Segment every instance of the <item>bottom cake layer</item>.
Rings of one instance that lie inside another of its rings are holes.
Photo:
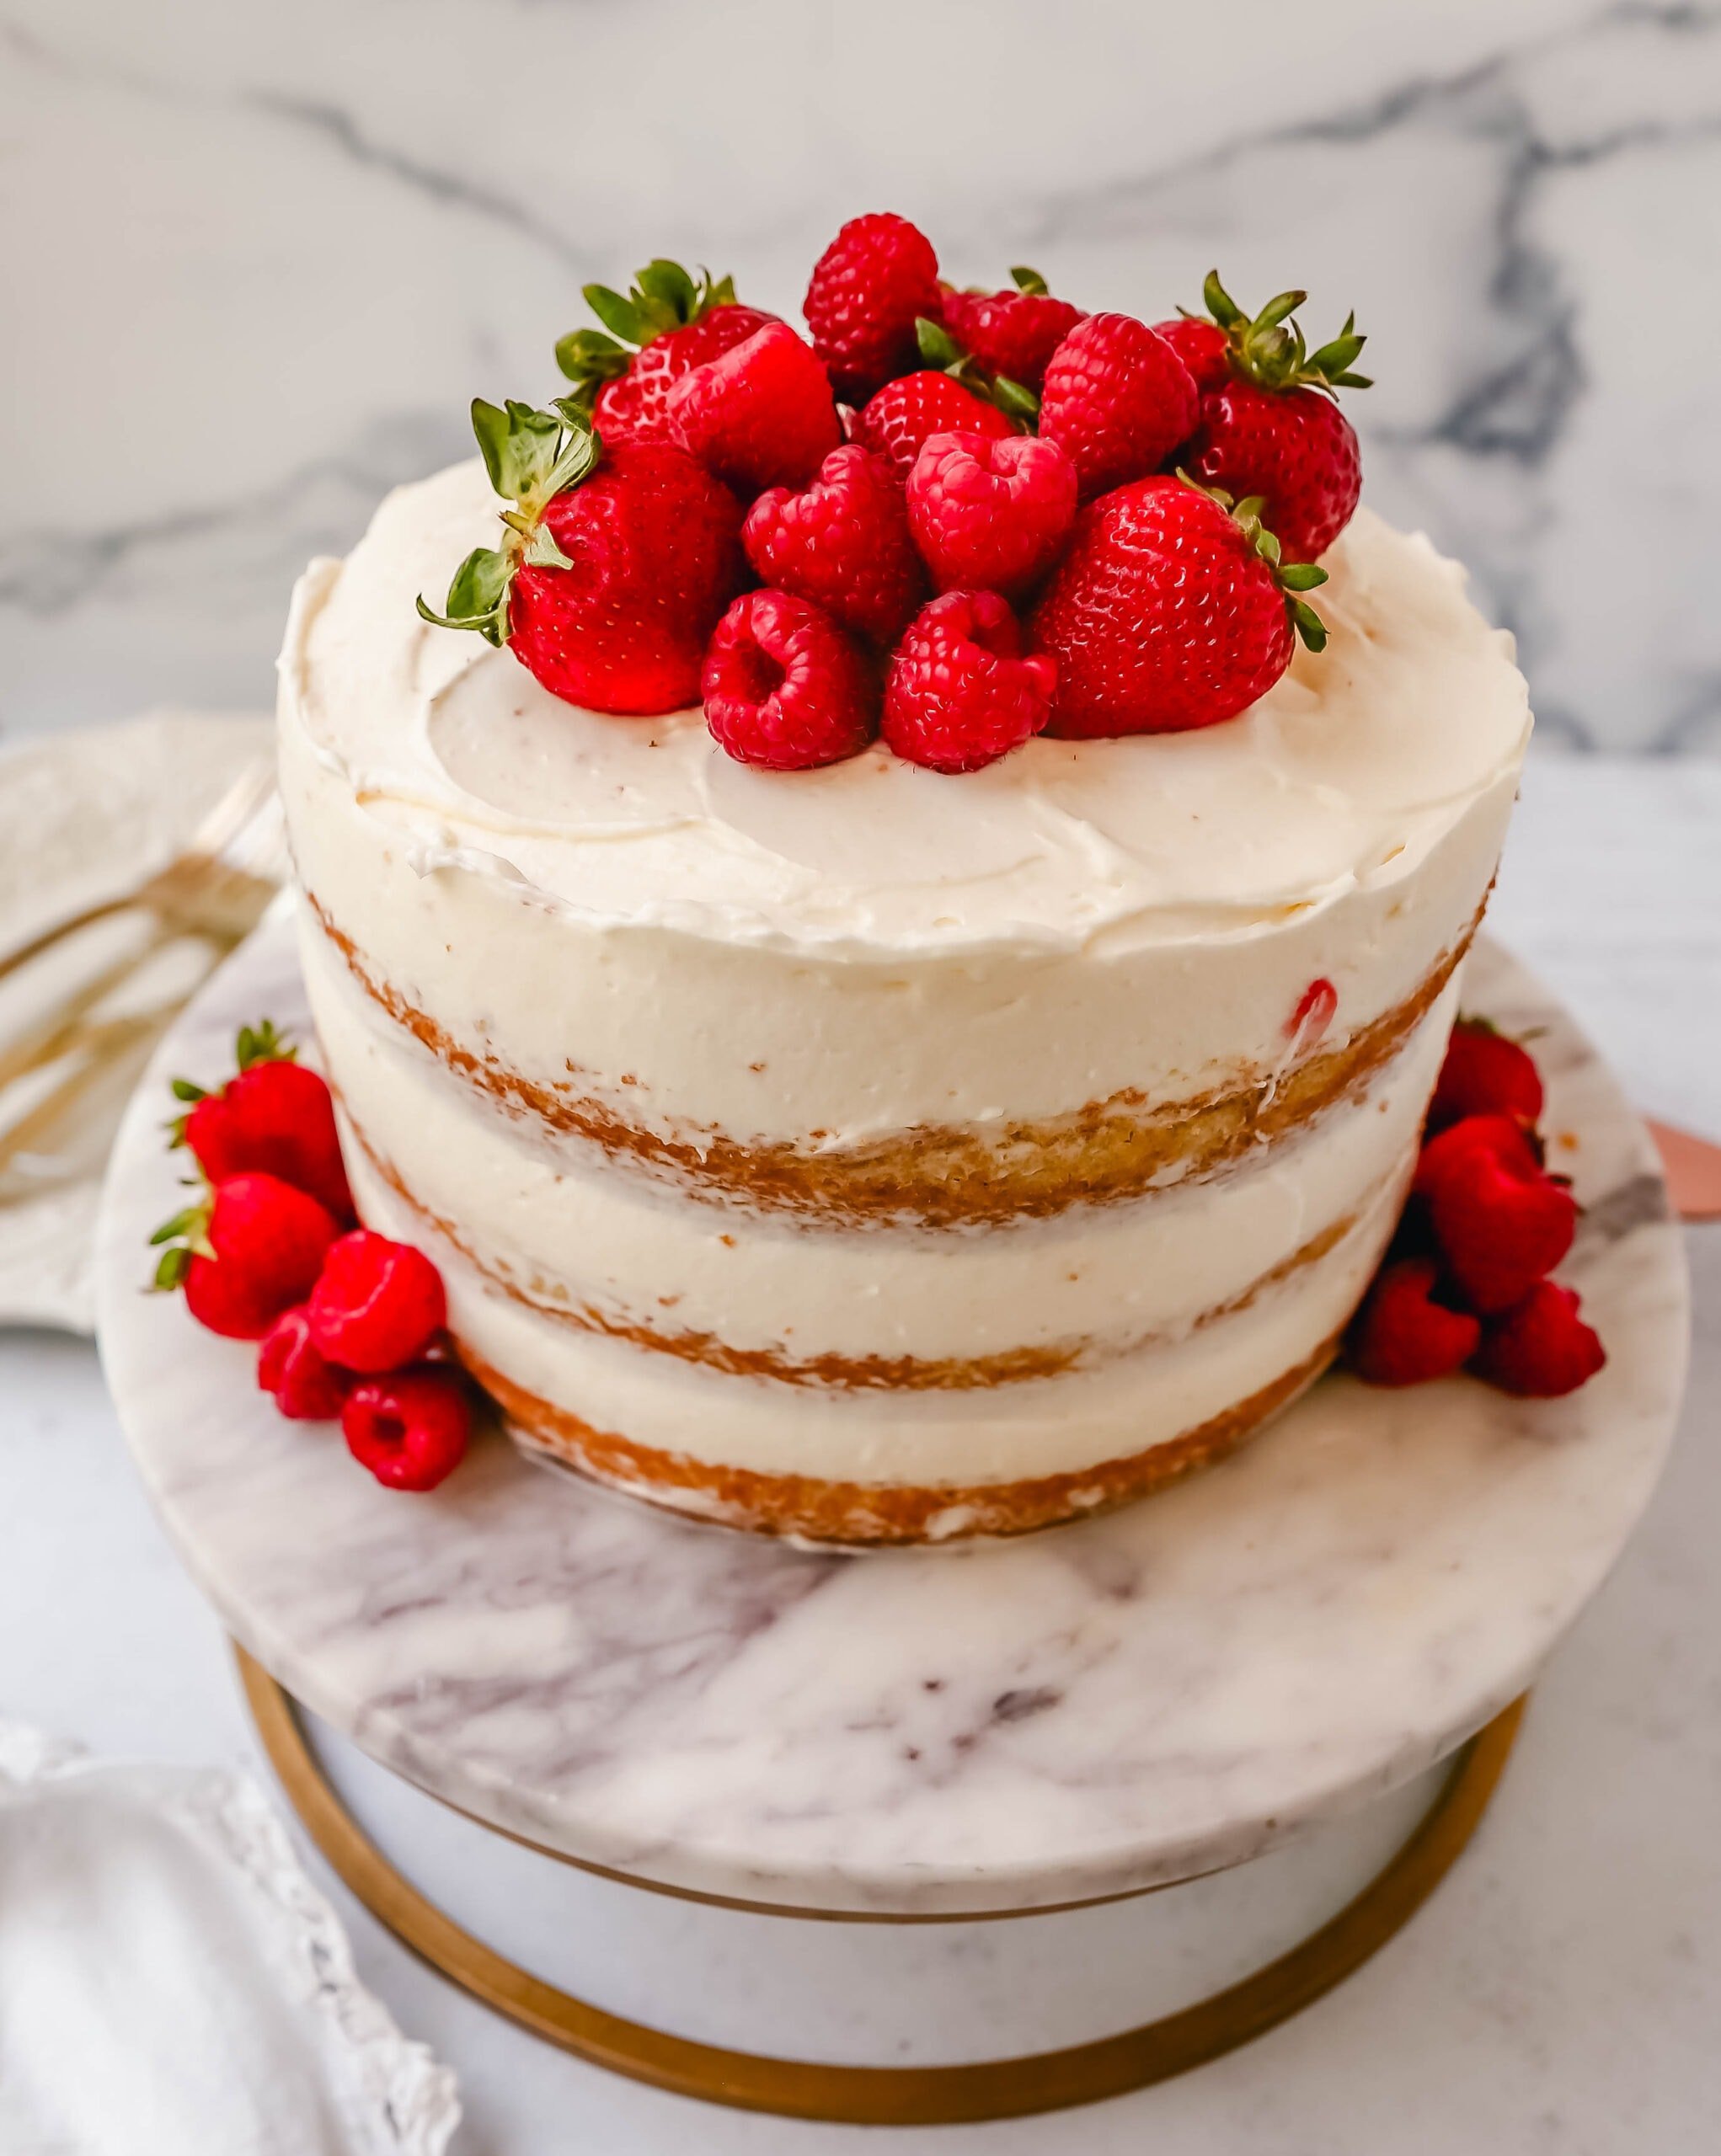
[[[1342,1327],[1309,1354],[1246,1398],[1170,1440],[1070,1473],[964,1487],[890,1486],[726,1467],[657,1450],[593,1428],[572,1413],[521,1389],[457,1338],[462,1359],[500,1406],[510,1433],[523,1448],[603,1485],[663,1508],[718,1523],[814,1545],[854,1546],[923,1543],[1015,1535],[1109,1510],[1152,1492],[1227,1455],[1292,1403],[1326,1369],[1337,1351]]]

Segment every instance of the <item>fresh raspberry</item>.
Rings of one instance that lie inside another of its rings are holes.
[[[659,258],[640,270],[626,296],[597,283],[584,287],[585,299],[606,327],[574,331],[557,342],[556,358],[563,371],[576,386],[574,404],[590,414],[605,443],[671,439],[665,409],[670,388],[683,374],[726,350],[778,318],[735,302],[732,279],[713,280],[703,270],[697,280],[677,263]]]
[[[1257,523],[1177,478],[1155,476],[1116,489],[1080,511],[1068,547],[1029,619],[1029,645],[1057,657],[1060,673],[1051,732],[1067,739],[1183,730],[1227,720],[1264,695],[1285,670],[1298,632],[1316,649],[1325,638],[1317,619],[1292,593],[1313,587],[1323,573],[1299,565],[1280,570]]]
[[[293,1060],[295,1052],[266,1021],[239,1034],[238,1075],[216,1092],[208,1093],[183,1080],[174,1081],[176,1097],[195,1103],[176,1128],[211,1184],[246,1170],[270,1172],[318,1198],[339,1221],[350,1222],[353,1216],[351,1197],[339,1148],[331,1097],[323,1078]]]
[[[1521,1120],[1510,1115],[1483,1114],[1465,1118],[1425,1140],[1419,1154],[1413,1188],[1418,1196],[1431,1197],[1436,1187],[1473,1152],[1482,1151],[1505,1163],[1511,1174],[1534,1177],[1544,1166],[1537,1142]]]
[[[1222,376],[1202,385],[1200,423],[1180,462],[1193,478],[1242,497],[1264,498],[1263,515],[1291,560],[1313,561],[1329,547],[1355,511],[1361,486],[1356,435],[1334,401],[1339,388],[1371,386],[1351,369],[1366,341],[1349,318],[1339,336],[1311,354],[1293,316],[1307,296],[1298,289],[1280,293],[1252,319],[1230,298],[1214,271],[1203,286],[1211,317],[1205,327],[1225,340],[1227,366]]]
[[[815,350],[826,365],[838,398],[857,405],[885,381],[915,366],[917,355],[916,323],[918,318],[938,318],[940,297],[936,254],[930,242],[911,222],[892,213],[874,213],[846,222],[815,266],[803,305]]]
[[[1279,537],[1288,558],[1311,562],[1325,552],[1351,518],[1360,494],[1360,462],[1356,436],[1349,422],[1329,398],[1312,388],[1270,389],[1236,379],[1201,398],[1200,424],[1184,461],[1184,468],[1201,483],[1264,499],[1263,515]]]
[[[1497,1114],[1513,1117],[1532,1127],[1539,1119],[1545,1102],[1542,1086],[1535,1063],[1526,1049],[1483,1020],[1461,1018],[1453,1029],[1429,1111],[1428,1129],[1436,1133],[1466,1118]]]
[[[885,459],[900,480],[906,481],[926,440],[935,434],[953,432],[978,434],[998,440],[1017,431],[1009,419],[997,408],[964,387],[946,372],[922,369],[890,382],[869,401],[855,422],[855,439]]]
[[[903,638],[892,660],[885,691],[883,732],[896,755],[936,771],[953,774],[981,768],[1018,746],[1045,728],[1056,683],[1056,663],[1045,657],[1022,657],[1019,627],[1007,603],[992,590],[949,591],[923,608]]]
[[[1474,1364],[1476,1374],[1499,1390],[1523,1397],[1556,1397],[1577,1390],[1603,1367],[1607,1358],[1598,1335],[1579,1318],[1579,1298],[1571,1289],[1542,1279],[1517,1303],[1489,1321]]]
[[[1483,1315],[1505,1310],[1522,1298],[1564,1257],[1574,1239],[1577,1208],[1569,1191],[1542,1171],[1485,1145],[1474,1145],[1458,1154],[1427,1188],[1429,1215],[1451,1278],[1465,1305]]]
[[[865,749],[875,732],[879,698],[875,668],[852,637],[824,609],[807,599],[775,590],[749,592],[734,604],[713,635],[705,664],[703,690],[708,726],[728,755],[741,762],[778,771],[808,769],[842,760]]]
[[[1389,1262],[1376,1277],[1353,1324],[1348,1339],[1348,1356],[1360,1376],[1373,1385],[1406,1386],[1436,1380],[1459,1369],[1476,1350],[1482,1329],[1475,1315],[1447,1307],[1434,1299],[1439,1269],[1431,1259],[1408,1257]]]
[[[1219,387],[1230,376],[1230,340],[1215,322],[1197,317],[1181,315],[1152,325],[1156,334],[1182,358],[1200,392]]]
[[[382,1484],[399,1491],[427,1492],[443,1481],[464,1456],[470,1433],[472,1408],[465,1385],[457,1371],[445,1365],[421,1367],[361,1381],[347,1395],[341,1413],[342,1430],[350,1451]]]
[[[310,1337],[327,1359],[350,1370],[373,1374],[398,1369],[425,1354],[446,1323],[446,1294],[440,1272],[423,1251],[361,1228],[334,1242],[309,1294],[307,1309]]]
[[[1056,443],[1032,437],[953,433],[929,436],[911,469],[906,488],[908,521],[915,541],[938,590],[989,590],[1017,596],[1049,569],[1061,549],[1076,515],[1077,482],[1074,467]]]
[[[1013,273],[1021,282],[1017,289],[989,293],[942,287],[938,318],[961,348],[990,375],[1003,376],[1037,392],[1053,352],[1083,316],[1083,310],[1050,295],[1035,272],[1022,269]]]
[[[339,1230],[334,1219],[319,1201],[270,1173],[248,1171],[220,1181],[205,1200],[166,1223],[151,1241],[167,1245],[155,1277],[158,1288],[184,1287],[190,1314],[206,1328],[228,1337],[260,1339],[282,1310],[304,1299]]]
[[[456,572],[441,614],[418,599],[420,616],[442,627],[474,631],[494,646],[510,643],[516,656],[552,694],[594,711],[649,715],[686,707],[696,699],[704,643],[724,607],[746,580],[739,503],[695,459],[667,441],[604,447],[567,400],[550,413],[510,403],[505,410],[476,400],[473,424],[494,488],[510,507],[500,547],[473,551]]]
[[[883,460],[853,443],[827,455],[813,484],[799,494],[782,488],[770,489],[754,503],[743,531],[749,560],[765,584],[820,605],[840,623],[888,647],[894,643],[926,593],[926,578],[911,539],[902,488]]]
[[[1058,346],[1045,371],[1039,432],[1064,448],[1076,467],[1083,501],[1152,472],[1191,431],[1198,413],[1195,385],[1182,359],[1146,324],[1120,313],[1098,313],[1080,321]]]
[[[338,1417],[352,1380],[351,1374],[329,1363],[311,1337],[307,1308],[301,1303],[281,1313],[263,1338],[258,1361],[259,1388],[274,1396],[280,1413],[291,1419],[327,1420]]]
[[[721,305],[699,320],[663,334],[642,347],[623,375],[606,382],[596,392],[592,419],[605,445],[612,446],[625,441],[671,440],[666,407],[671,389],[684,374],[736,345],[778,318],[749,306]]]
[[[824,458],[842,440],[828,377],[813,350],[786,324],[774,322],[724,353],[684,374],[669,392],[665,411],[676,440],[716,475],[748,499],[771,485],[804,486],[811,481]]]

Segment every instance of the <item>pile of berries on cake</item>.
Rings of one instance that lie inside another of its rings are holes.
[[[1567,1182],[1547,1171],[1539,1123],[1545,1102],[1541,1076],[1528,1051],[1483,1020],[1471,1018],[1455,1026],[1432,1100],[1411,1193],[1392,1245],[1351,1328],[1348,1346],[1352,1366],[1371,1383],[1401,1387],[1440,1378],[1464,1367],[1501,1390],[1523,1397],[1554,1397],[1576,1390],[1604,1366],[1606,1356],[1595,1331],[1582,1321],[1577,1293],[1548,1278],[1573,1244],[1579,1210]]]
[[[1351,517],[1360,490],[1357,441],[1335,392],[1363,386],[1353,324],[1312,352],[1294,317],[1306,295],[1287,291],[1251,318],[1209,276],[1205,312],[1148,323],[1072,304],[1024,268],[1004,291],[959,290],[942,278],[931,242],[903,217],[876,213],[848,222],[815,264],[804,302],[809,333],[735,300],[731,283],[655,260],[625,295],[594,284],[585,295],[603,326],[564,337],[556,356],[576,388],[546,408],[473,403],[473,427],[503,510],[504,541],[468,557],[432,621],[505,644],[552,693],[593,711],[643,716],[703,705],[712,734],[734,758],[775,771],[830,765],[882,740],[898,755],[942,772],[979,769],[1041,732],[1072,738],[1186,730],[1228,719],[1262,696],[1290,664],[1297,636],[1318,650],[1326,632],[1303,595],[1325,580],[1316,562]]]
[[[259,1342],[258,1381],[286,1417],[339,1421],[350,1452],[391,1489],[425,1492],[441,1483],[464,1455],[472,1418],[467,1383],[445,1345],[446,1296],[438,1268],[421,1251],[357,1226],[329,1087],[266,1021],[238,1034],[236,1075],[214,1092],[181,1079],[173,1087],[184,1110],[170,1125],[174,1146],[187,1148],[198,1169],[196,1198],[156,1231],[158,1289],[183,1290],[190,1315],[206,1329],[231,1338]]]

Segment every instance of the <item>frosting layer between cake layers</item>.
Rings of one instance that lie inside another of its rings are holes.
[[[475,463],[395,494],[348,561],[314,563],[298,588],[282,663],[281,775],[304,905],[305,969],[366,1219],[430,1247],[448,1276],[454,1332],[522,1433],[569,1462],[685,1510],[826,1539],[883,1540],[1012,1530],[1119,1499],[1232,1444],[1318,1372],[1389,1235],[1510,806],[1530,721],[1509,643],[1469,606],[1456,567],[1362,511],[1328,558],[1329,640],[1243,718],[1195,734],[1032,744],[986,771],[946,779],[874,751],[825,771],[772,776],[725,759],[696,712],[652,721],[590,715],[550,698],[507,654],[419,622],[411,605],[493,527],[493,504]]]

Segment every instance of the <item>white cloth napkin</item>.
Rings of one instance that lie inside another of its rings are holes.
[[[20,1725],[0,1721],[0,2151],[6,2156],[441,2156],[460,2117],[454,2080],[356,1980],[348,1943],[333,1909],[302,1871],[281,1822],[254,1781],[227,1772],[94,1761]]]

